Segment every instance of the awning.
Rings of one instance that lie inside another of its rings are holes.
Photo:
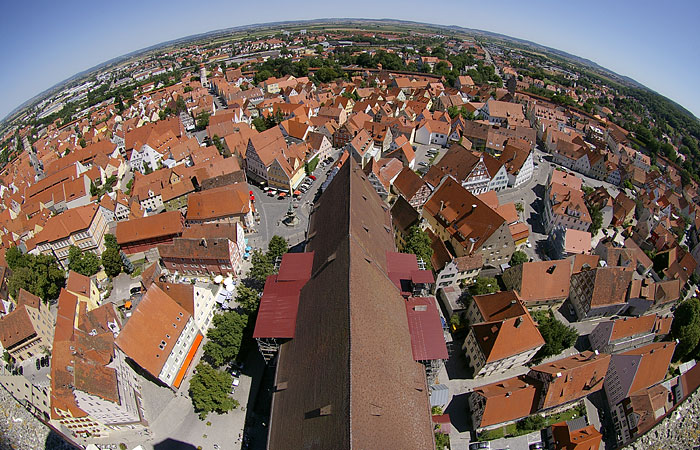
[[[201,333],[198,333],[187,355],[186,356],[173,384],[174,388],[179,388],[180,385],[197,351],[201,342],[203,337]]]
[[[288,194],[285,192],[279,192],[279,197],[284,197]]]
[[[301,191],[297,190],[295,190],[293,194],[297,196],[301,195]]]

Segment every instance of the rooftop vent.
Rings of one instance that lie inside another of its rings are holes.
[[[417,305],[413,307],[414,311],[427,311],[427,305]]]

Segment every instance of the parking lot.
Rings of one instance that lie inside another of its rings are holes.
[[[284,237],[292,247],[304,241],[308,223],[308,219],[312,204],[317,192],[327,177],[327,173],[334,163],[325,164],[320,163],[310,175],[316,178],[306,177],[297,189],[301,194],[295,196],[293,192],[279,196],[280,191],[276,189],[272,192],[264,186],[250,182],[250,189],[253,193],[255,199],[254,204],[256,212],[256,221],[252,231],[247,234],[249,244],[254,248],[265,249],[272,236],[277,235]],[[299,221],[295,226],[284,225],[283,220],[289,211],[290,203]],[[333,161],[336,161],[340,154],[340,150],[334,150],[333,155]],[[308,187],[302,190],[300,186],[307,182]]]

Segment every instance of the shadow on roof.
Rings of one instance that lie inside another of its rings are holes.
[[[174,439],[168,438],[154,445],[154,450],[196,450],[196,447],[193,445],[179,441]]]

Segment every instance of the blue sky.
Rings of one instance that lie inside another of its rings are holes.
[[[274,21],[336,17],[393,18],[481,29],[529,40],[587,58],[620,74],[629,76],[673,100],[700,117],[700,90],[696,83],[700,78],[700,36],[697,32],[697,20],[700,15],[700,3],[692,0],[664,2],[616,0],[579,2],[557,1],[512,1],[490,2],[463,0],[413,1],[377,1],[355,0],[347,2],[319,1],[296,2],[269,0],[264,2],[219,0],[198,2],[177,0],[158,2],[125,0],[118,2],[95,3],[82,0],[51,2],[41,0],[34,2],[3,2],[0,11],[0,119],[26,100],[76,73],[113,58],[154,44],[189,35],[233,26]]]

